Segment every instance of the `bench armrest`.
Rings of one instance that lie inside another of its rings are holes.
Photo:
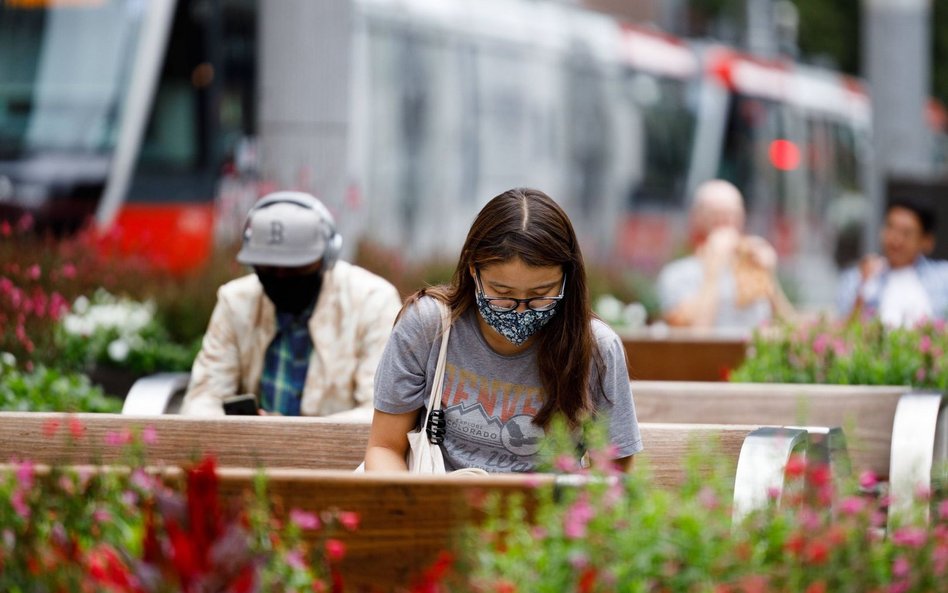
[[[945,475],[933,476],[933,471],[945,471],[942,464],[948,461],[948,397],[938,392],[914,392],[905,394],[899,399],[893,422],[890,458],[889,494],[890,498],[889,517],[890,522],[898,514],[911,508],[920,489],[932,489],[933,478],[941,481],[948,479]]]
[[[145,416],[178,413],[186,389],[191,375],[185,372],[175,372],[173,373],[160,373],[143,377],[134,383],[126,396],[121,414]]]
[[[768,426],[756,429],[746,437],[740,451],[735,479],[732,518],[735,524],[753,511],[766,507],[775,493],[778,497],[783,492],[785,484],[785,466],[793,453],[805,453],[809,440],[808,431],[801,428],[777,427]]]

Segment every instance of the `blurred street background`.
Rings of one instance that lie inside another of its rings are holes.
[[[748,205],[748,228],[772,241],[780,257],[780,276],[792,300],[803,310],[830,310],[839,272],[877,246],[878,223],[886,197],[904,191],[935,196],[946,223],[944,191],[948,160],[948,4],[921,0],[279,0],[1,0],[0,13],[0,350],[37,360],[63,355],[63,345],[47,329],[81,296],[91,300],[98,289],[151,303],[164,339],[193,349],[206,326],[219,284],[245,272],[232,262],[246,212],[259,196],[277,189],[300,189],[320,197],[334,213],[345,241],[343,256],[390,279],[404,294],[447,277],[473,216],[491,197],[513,186],[536,186],[564,204],[581,236],[595,294],[643,304],[649,320],[655,318],[654,278],[660,266],[688,249],[687,208],[696,185],[720,176],[740,187]],[[188,364],[188,351],[152,354],[151,367]]]

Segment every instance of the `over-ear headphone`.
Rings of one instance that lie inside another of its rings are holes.
[[[246,233],[255,212],[279,203],[290,203],[314,211],[318,217],[326,243],[326,249],[321,259],[324,271],[330,270],[339,258],[344,240],[337,230],[333,216],[321,201],[308,193],[295,191],[280,191],[266,195],[255,204],[248,213],[245,226]]]

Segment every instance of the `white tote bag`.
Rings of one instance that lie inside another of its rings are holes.
[[[425,416],[419,428],[407,433],[409,447],[407,462],[409,472],[417,474],[442,474],[446,473],[443,455],[439,444],[444,436],[444,423],[441,408],[441,397],[443,390],[444,372],[448,342],[451,326],[451,313],[449,308],[439,300],[435,299],[441,313],[442,339],[433,384],[425,412]],[[440,439],[430,440],[428,426],[433,423],[432,434],[440,434]]]
[[[412,430],[407,434],[409,449],[406,460],[409,472],[419,474],[446,474],[442,451],[439,445],[429,441],[427,427],[434,411],[438,409],[436,424],[443,424],[440,419],[441,395],[443,388],[444,369],[446,360],[447,346],[451,325],[451,313],[449,308],[439,300],[435,299],[441,313],[442,338],[433,385],[425,411],[425,415],[418,429]],[[364,472],[364,462],[354,471],[358,473]],[[443,425],[438,427],[442,438],[444,434]]]

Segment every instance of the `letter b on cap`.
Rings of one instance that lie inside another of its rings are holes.
[[[268,243],[270,245],[282,244],[284,241],[284,226],[282,222],[274,220],[270,225],[270,233]]]

